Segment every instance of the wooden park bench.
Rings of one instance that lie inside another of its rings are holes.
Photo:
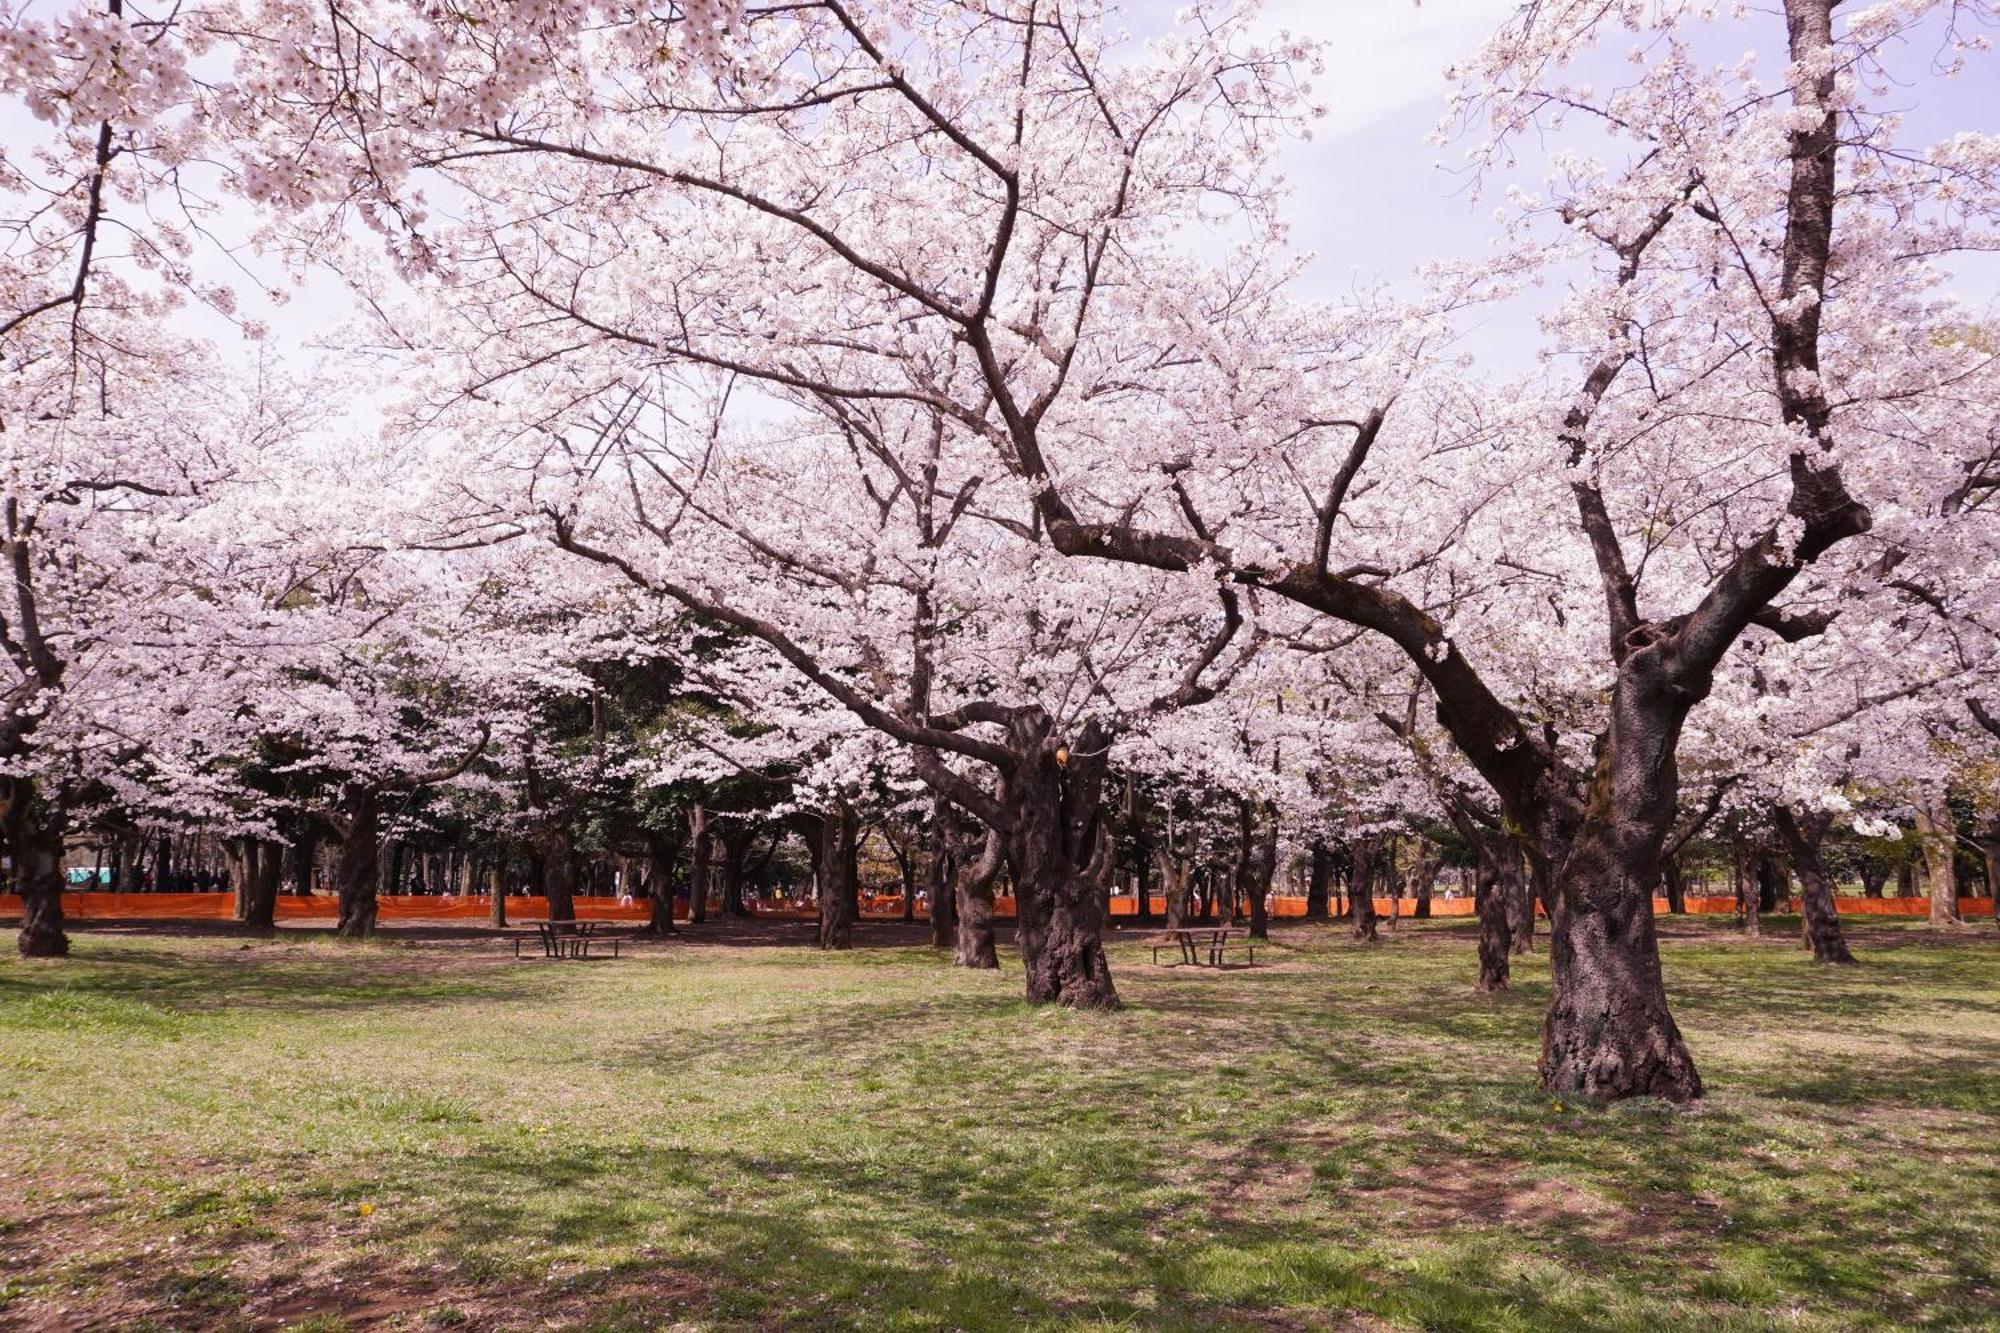
[[[1243,950],[1249,962],[1254,964],[1254,943],[1244,934],[1228,927],[1192,926],[1165,931],[1153,937],[1151,943],[1153,961],[1157,966],[1162,950],[1177,949],[1180,965],[1220,967],[1226,954],[1233,949]]]
[[[591,957],[592,945],[609,948],[611,957],[618,957],[621,942],[631,938],[629,932],[600,930],[601,923],[594,920],[533,920],[520,922],[518,929],[509,929],[504,933],[511,939],[515,957],[521,957],[521,944],[530,939],[539,940],[545,957],[555,959],[579,959]]]

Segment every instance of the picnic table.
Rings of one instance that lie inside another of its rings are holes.
[[[1234,947],[1244,949],[1249,962],[1254,963],[1254,946],[1245,933],[1228,927],[1202,926],[1185,926],[1161,932],[1152,941],[1153,963],[1158,964],[1161,950],[1172,948],[1178,949],[1180,965],[1198,966],[1204,964],[1220,968],[1225,953]]]
[[[510,929],[506,933],[512,940],[515,957],[520,957],[522,943],[531,938],[539,940],[545,957],[556,959],[579,959],[589,957],[592,944],[608,945],[613,958],[618,957],[620,941],[627,937],[623,932],[600,932],[601,923],[595,920],[543,920],[529,919],[517,922],[519,929]]]

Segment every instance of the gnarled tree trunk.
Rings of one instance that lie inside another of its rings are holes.
[[[1545,1024],[1540,1070],[1545,1088],[1603,1100],[1650,1095],[1681,1103],[1701,1095],[1701,1079],[1667,1006],[1650,901],[1650,880],[1635,881],[1601,853],[1584,865],[1572,864],[1569,890],[1558,896],[1551,940],[1552,1002]]]
[[[748,854],[757,834],[756,826],[747,820],[725,822],[720,840],[723,851],[721,871],[721,910],[726,917],[745,918],[751,915],[744,901],[743,886]]]
[[[1762,886],[1759,882],[1757,872],[1758,861],[1750,850],[1740,843],[1735,846],[1732,868],[1737,904],[1737,921],[1746,936],[1753,938],[1761,937]]]
[[[957,936],[959,896],[957,886],[959,869],[951,835],[952,812],[945,800],[939,799],[934,806],[927,886],[929,900],[930,942],[933,948],[954,948]]]
[[[253,928],[269,930],[275,928],[275,911],[281,877],[284,848],[281,844],[250,838],[241,841],[237,853],[238,872],[242,877],[237,889],[238,920]]]
[[[1663,882],[1669,913],[1678,915],[1686,913],[1686,874],[1678,855],[1664,859],[1662,870]]]
[[[713,834],[709,815],[705,805],[696,803],[689,815],[690,853],[689,896],[690,903],[689,920],[691,925],[705,923],[710,889]]]
[[[1009,722],[1009,748],[1016,758],[1003,779],[1005,805],[1014,813],[1013,827],[1006,833],[1007,858],[1013,874],[1017,909],[1016,939],[1023,957],[1028,1001],[1091,1009],[1117,1008],[1119,1001],[1101,939],[1107,897],[1100,876],[1109,854],[1102,788],[1108,739],[1094,721],[1086,723],[1071,745],[1061,744],[1047,715],[1032,709]]]
[[[321,834],[314,821],[302,817],[287,851],[287,869],[292,893],[299,897],[309,897],[313,894],[315,865]]]
[[[1789,879],[1785,867],[1778,857],[1767,849],[1760,853],[1756,862],[1756,891],[1759,913],[1766,914],[1780,911],[1790,898]]]
[[[1827,964],[1847,964],[1856,962],[1845,942],[1837,908],[1834,885],[1820,861],[1819,850],[1832,819],[1826,814],[1799,815],[1782,805],[1774,808],[1773,821],[1791,853],[1793,868],[1800,881],[1805,938],[1816,962]]]
[[[1152,898],[1151,869],[1151,858],[1139,836],[1135,825],[1134,838],[1135,850],[1130,862],[1135,903],[1135,922],[1149,926],[1155,919]]]
[[[678,933],[674,923],[674,875],[682,845],[668,833],[655,829],[647,829],[644,834],[648,850],[648,870],[645,882],[649,911],[649,919],[643,933],[654,935],[672,935]]]
[[[1188,922],[1190,891],[1188,866],[1163,850],[1156,857],[1156,865],[1162,882],[1165,907],[1165,925],[1168,930],[1178,930]]]
[[[852,947],[852,935],[857,916],[858,868],[857,864],[858,818],[851,807],[841,803],[824,816],[822,849],[819,861],[819,947],[825,950],[845,950]]]
[[[1956,825],[1943,792],[1926,791],[1915,804],[1915,822],[1921,841],[1929,893],[1929,923],[1933,926],[1955,926],[1963,924],[1958,902],[1955,862],[1956,848]]]
[[[540,885],[547,902],[548,918],[553,921],[572,921],[576,919],[575,902],[577,879],[577,862],[573,832],[566,822],[552,827],[544,827],[537,840],[541,870]]]
[[[1511,955],[1522,956],[1533,953],[1537,902],[1549,898],[1545,885],[1531,862],[1525,867],[1517,860],[1513,873],[1502,880],[1507,889],[1507,911]]]
[[[1489,993],[1507,990],[1510,986],[1511,915],[1514,900],[1521,891],[1520,853],[1515,845],[1501,834],[1479,836],[1474,843],[1478,861],[1475,884],[1475,906],[1480,926],[1478,945],[1479,973],[1475,989]]]
[[[1322,839],[1315,839],[1311,852],[1310,875],[1305,903],[1305,919],[1320,920],[1326,919],[1329,913],[1330,890],[1335,877],[1334,855]]]
[[[351,789],[348,804],[337,830],[341,841],[334,861],[338,909],[337,935],[347,940],[371,937],[376,927],[379,856],[380,795],[374,788],[364,787]]]
[[[1585,787],[1571,788],[1548,775],[1538,790],[1530,851],[1540,884],[1547,886],[1551,919],[1551,1002],[1545,1021],[1540,1069],[1545,1090],[1605,1101],[1644,1095],[1685,1103],[1702,1095],[1702,1081],[1667,1004],[1653,913],[1653,888],[1660,880],[1660,860],[1676,811],[1679,781],[1674,752],[1689,700],[1671,660],[1654,651],[1628,658],[1613,690],[1611,727],[1600,740],[1597,767]]]
[[[63,957],[69,953],[70,943],[64,928],[62,863],[66,826],[66,812],[59,801],[48,800],[37,781],[24,777],[5,780],[5,809],[0,822],[14,865],[14,888],[23,900],[23,914],[16,945],[21,957]]]
[[[1350,908],[1353,938],[1360,941],[1375,941],[1378,937],[1374,895],[1382,854],[1374,838],[1360,840],[1354,844],[1354,869],[1350,892]]]
[[[489,923],[495,929],[505,928],[508,924],[506,912],[506,881],[507,853],[503,848],[495,857],[488,869]]]
[[[994,884],[1004,862],[1004,842],[997,834],[989,832],[976,854],[970,844],[962,846],[955,860],[959,865],[951,891],[956,900],[956,934],[953,962],[958,966],[976,969],[998,969],[993,920]]]
[[[1268,900],[1275,874],[1278,831],[1275,805],[1267,801],[1259,805],[1247,799],[1238,799],[1239,848],[1235,871],[1234,892],[1247,900],[1250,937],[1258,939],[1268,939]]]

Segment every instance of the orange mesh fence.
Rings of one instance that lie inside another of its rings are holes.
[[[193,893],[145,893],[84,891],[63,893],[63,913],[72,919],[229,920],[234,916],[234,894],[227,892]],[[490,900],[484,896],[378,896],[378,919],[385,921],[451,920],[472,922],[490,919]],[[1926,917],[1930,911],[1928,897],[1872,898],[1842,895],[1837,906],[1844,916]],[[283,921],[334,920],[338,911],[335,895],[323,892],[310,897],[280,896],[276,916]],[[613,899],[580,897],[575,900],[576,917],[587,920],[645,921],[651,910],[644,899],[625,906]],[[753,914],[762,919],[815,920],[818,909],[810,902],[752,904]],[[544,896],[509,895],[505,907],[510,920],[546,918],[549,906]],[[1687,897],[1686,910],[1692,915],[1734,915],[1737,900],[1726,896]],[[899,920],[902,914],[900,897],[872,895],[863,902],[862,915],[869,920]],[[1432,897],[1431,917],[1463,917],[1475,914],[1473,899]],[[1277,918],[1297,918],[1305,915],[1305,898],[1280,895],[1272,901],[1271,914]],[[1995,911],[1992,897],[1959,898],[1960,915],[1981,918]],[[1402,899],[1399,908],[1388,898],[1374,899],[1379,916],[1415,917],[1415,900]],[[1129,894],[1109,899],[1109,913],[1113,918],[1137,916],[1137,899]],[[1004,919],[1014,917],[1017,905],[1011,895],[996,895],[993,914]],[[19,916],[22,910],[19,896],[0,894],[0,916]],[[687,904],[676,904],[676,919],[687,920]],[[1655,899],[1655,912],[1665,915],[1668,906],[1665,899]],[[1164,901],[1156,896],[1150,902],[1156,914],[1164,911]],[[928,908],[919,904],[914,916],[928,921]]]
[[[1902,916],[1928,916],[1930,910],[1929,897],[1893,898],[1844,898],[1839,899],[1839,910],[1844,914]],[[1963,898],[1957,899],[1961,916],[1979,916],[1992,915],[1995,901],[1991,897]]]

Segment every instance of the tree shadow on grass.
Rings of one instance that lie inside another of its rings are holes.
[[[1713,1204],[1691,1220],[1664,1213],[1673,1200],[1644,1195],[1654,1211],[1568,1207],[1550,1188],[1563,1175],[1489,1159],[1469,1185],[1448,1156],[1428,1175],[1361,1183],[1314,1180],[1309,1198],[1271,1203],[1249,1189],[1217,1196],[1170,1151],[1146,1162],[1105,1162],[1087,1142],[1052,1159],[1047,1145],[890,1158],[828,1144],[694,1148],[556,1142],[487,1143],[447,1161],[389,1163],[373,1187],[386,1202],[362,1252],[337,1254],[331,1268],[283,1283],[255,1283],[220,1262],[243,1250],[226,1231],[180,1247],[171,1264],[83,1263],[85,1285],[121,1286],[169,1327],[225,1328],[225,1313],[260,1328],[270,1313],[346,1315],[361,1328],[411,1294],[450,1309],[518,1313],[538,1327],[654,1328],[663,1317],[702,1318],[721,1328],[1008,1329],[1080,1323],[1173,1330],[1347,1326],[1359,1310],[1429,1328],[1527,1329],[1765,1327],[1771,1311],[1862,1312],[1898,1325],[1965,1325],[1993,1311],[1973,1285],[1992,1277],[1968,1239],[1894,1189],[1860,1213],[1840,1199],[1748,1195]],[[1693,1267],[1705,1308],[1653,1303],[1654,1280],[1686,1281]],[[1898,1270],[1897,1250],[1921,1246],[1960,1290]],[[417,1173],[440,1206],[399,1211],[399,1172]],[[1761,1161],[1744,1165],[1746,1184],[1782,1183],[1783,1173]],[[1853,1245],[1851,1227],[1865,1227],[1870,1244]]]
[[[2000,1040],[1955,1036],[1940,1042],[1949,1049],[1891,1059],[1876,1052],[1844,1057],[1817,1050],[1803,1053],[1758,1078],[1758,1091],[1768,1096],[1833,1108],[1894,1108],[1948,1110],[1990,1115],[2000,1106]]]

